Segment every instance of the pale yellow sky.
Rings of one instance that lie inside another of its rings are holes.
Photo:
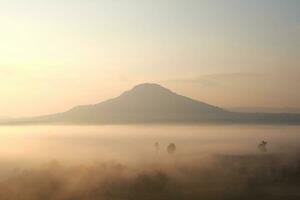
[[[69,0],[14,0],[8,1],[0,0],[0,89],[1,93],[0,108],[0,116],[22,116],[37,115],[64,111],[76,105],[95,103],[115,96],[137,84],[145,82],[157,82],[177,92],[209,103],[224,107],[262,106],[283,107],[300,107],[300,94],[298,88],[300,77],[300,2],[296,0],[279,1],[281,0],[252,1],[240,0],[225,1],[169,0],[156,1],[144,0],[93,0],[89,1]]]

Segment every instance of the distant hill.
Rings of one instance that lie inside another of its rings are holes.
[[[234,112],[242,112],[255,113],[259,112],[268,113],[300,113],[300,108],[294,107],[232,107],[227,109]]]
[[[139,123],[270,123],[293,124],[300,124],[300,115],[296,114],[279,114],[257,113],[245,113],[231,112],[218,107],[201,102],[175,93],[157,84],[144,83],[139,85],[115,98],[93,105],[85,105],[76,107],[66,112],[57,114],[50,115],[31,118],[26,118],[15,120],[9,120],[4,123],[13,124],[34,123],[75,124],[116,124]]]

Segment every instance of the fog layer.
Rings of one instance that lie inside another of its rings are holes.
[[[131,126],[98,126],[92,127],[52,126],[28,127],[1,127],[1,138],[0,199],[11,200],[112,200],[117,199],[128,200],[191,199],[298,199],[300,195],[297,189],[300,185],[300,163],[297,155],[299,143],[299,127],[295,126]],[[258,145],[263,140],[267,141],[267,152],[259,151]],[[172,154],[168,153],[167,148],[170,143],[174,143],[177,147]]]

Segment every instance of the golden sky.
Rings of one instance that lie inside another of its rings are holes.
[[[298,86],[300,79],[300,1],[294,0],[262,0],[232,0],[228,1],[218,0],[163,0],[159,1],[141,0],[91,0],[87,1],[75,0],[12,0],[8,1],[0,0],[0,89],[1,93],[0,108],[0,116],[20,116],[37,115],[64,111],[76,105],[95,103],[115,96],[137,84],[145,82],[156,82],[177,92],[209,103],[224,107],[262,106],[283,107],[300,107],[300,95]]]

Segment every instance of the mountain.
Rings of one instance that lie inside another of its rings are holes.
[[[29,118],[25,118],[12,121],[8,121],[5,123],[48,123],[75,124],[115,124],[138,123],[202,123],[206,122],[221,123],[273,123],[296,124],[300,123],[300,115],[294,114],[279,114],[257,113],[245,113],[231,112],[218,107],[207,104],[175,93],[157,84],[146,83],[138,85],[115,98],[93,105],[78,106],[66,112],[52,115]]]
[[[179,95],[157,84],[144,83],[139,85],[115,98],[93,105],[78,106],[64,113],[57,114],[38,118],[38,120],[45,121],[69,123],[132,123],[139,122],[137,123],[148,122],[174,122],[195,120],[197,118],[206,118],[212,115],[219,115],[225,113],[223,109]]]

